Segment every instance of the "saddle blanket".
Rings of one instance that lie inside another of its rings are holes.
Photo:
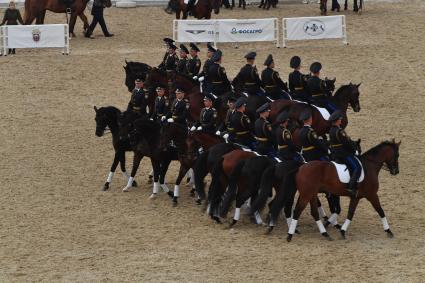
[[[350,179],[350,175],[346,165],[344,164],[337,163],[333,161],[332,162],[336,169],[340,182],[343,183],[348,184]],[[360,161],[356,158],[359,162],[361,166],[361,173],[359,179],[356,181],[359,183],[363,181],[364,179],[364,171],[363,166],[362,166]]]
[[[186,6],[189,2],[189,0],[184,0],[184,4],[186,4]],[[194,4],[192,5],[196,5],[198,2],[198,0],[196,0]]]
[[[330,116],[330,115],[329,111],[325,108],[322,108],[312,104],[311,105],[316,108],[325,120],[328,120]],[[307,103],[302,101],[294,100],[295,101],[299,103],[302,103],[307,104]]]

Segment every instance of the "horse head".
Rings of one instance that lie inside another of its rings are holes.
[[[98,109],[95,105],[94,110],[96,114],[95,118],[96,124],[96,130],[95,132],[96,136],[100,137],[104,135],[106,129],[108,128],[112,130],[117,122],[118,116],[120,112],[117,108],[113,107],[102,107]]]
[[[346,106],[350,105],[354,111],[355,112],[359,112],[361,109],[359,98],[360,94],[359,92],[359,88],[361,84],[355,84],[349,83],[351,84],[341,86],[336,92],[334,96],[335,100],[341,104],[345,104]]]
[[[143,63],[135,62],[131,62],[125,61],[126,65],[122,68],[124,68],[126,75],[125,81],[125,85],[127,86],[129,92],[130,92],[134,89],[135,85],[135,80],[137,79],[141,79],[146,80],[149,72],[149,71],[153,68],[148,65]]]
[[[382,142],[378,145],[369,150],[361,156],[367,156],[365,161],[370,161],[374,163],[381,164],[388,168],[391,175],[397,175],[399,172],[399,161],[398,163],[399,155],[399,149],[401,141],[397,143],[393,138],[391,141],[386,141]]]

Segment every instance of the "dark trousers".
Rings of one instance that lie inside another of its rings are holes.
[[[108,35],[109,33],[107,29],[105,21],[103,16],[103,12],[104,8],[102,7],[93,6],[92,11],[93,18],[92,22],[89,27],[87,33],[89,35],[91,35],[97,24],[98,23],[100,24],[102,31],[105,34],[103,35]]]

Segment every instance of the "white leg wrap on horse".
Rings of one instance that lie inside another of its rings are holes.
[[[128,180],[130,177],[130,175],[126,172],[122,172],[123,176]]]
[[[175,185],[174,188],[174,197],[179,197],[179,185]]]
[[[123,192],[128,192],[129,190],[132,186],[132,185],[134,178],[132,177],[131,176],[128,180],[128,181],[127,185],[123,188]]]
[[[344,223],[341,228],[341,230],[347,231],[349,224],[350,226],[351,220],[347,219],[346,219]]]
[[[289,230],[292,220],[292,218],[286,218],[286,220],[288,228]]]
[[[260,213],[257,211],[253,214],[255,215],[256,223],[259,225],[263,223]]]
[[[233,219],[237,221],[240,219],[240,208],[235,208],[234,218]]]
[[[110,183],[112,182],[113,175],[114,177],[114,172],[109,172],[107,179],[108,180],[105,182]]]
[[[338,224],[337,219],[338,215],[335,213],[334,213],[328,218],[328,222],[332,224],[334,226]]]
[[[322,218],[326,217],[326,214],[323,207],[321,205],[319,208],[318,206],[319,217]]]
[[[158,182],[154,182],[153,189],[153,194],[158,194],[159,192],[159,190],[160,186]]]
[[[326,230],[321,220],[317,220],[319,221],[316,221],[316,223],[318,227],[321,234],[326,233]]]
[[[169,190],[168,186],[164,183],[165,184],[161,184],[160,186],[165,193],[168,193],[169,191]]]
[[[208,216],[210,213],[211,207],[210,209],[210,204],[208,204],[207,208],[207,212]]]
[[[390,228],[387,220],[386,217],[382,217],[384,218],[381,218],[381,221],[383,225],[383,227],[385,231],[389,229]]]
[[[288,234],[289,234],[293,235],[295,232],[298,220],[292,219],[288,232]]]
[[[153,169],[152,169],[149,174],[149,176],[153,176],[153,171],[154,173]]]

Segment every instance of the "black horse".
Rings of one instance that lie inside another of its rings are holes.
[[[132,151],[129,140],[127,139],[121,139],[119,134],[120,130],[119,118],[122,114],[120,110],[112,106],[98,108],[94,105],[94,109],[96,113],[95,122],[96,120],[96,136],[101,137],[104,135],[106,129],[109,129],[112,135],[112,141],[115,152],[114,159],[106,182],[103,188],[104,191],[108,190],[114,174],[117,167],[120,162],[121,169],[124,176],[128,179],[129,177],[126,171],[125,164],[125,151]],[[135,187],[138,185],[134,180],[129,184]]]

